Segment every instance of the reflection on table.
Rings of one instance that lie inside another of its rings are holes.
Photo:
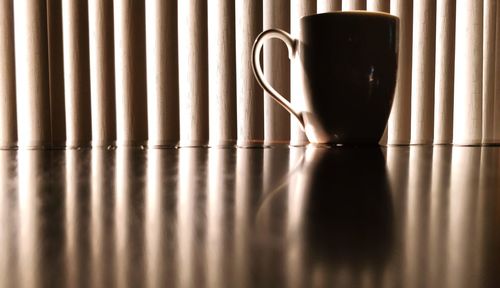
[[[236,149],[206,149],[200,148],[39,151],[35,150],[0,151],[0,287],[337,287],[496,287],[500,280],[500,235],[496,229],[500,224],[500,148],[424,146],[377,148],[309,148]]]

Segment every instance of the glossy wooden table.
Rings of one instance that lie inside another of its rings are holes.
[[[200,149],[143,150],[139,149],[40,151],[33,150],[0,151],[0,287],[371,287],[500,287],[500,148],[486,147],[413,146],[381,148],[346,148]]]

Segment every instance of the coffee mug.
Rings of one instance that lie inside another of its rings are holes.
[[[277,29],[271,29],[263,32],[254,40],[252,66],[255,77],[262,88],[278,103],[298,119],[309,141],[313,143],[345,145],[354,144],[378,144],[387,123],[393,100],[397,74],[399,18],[385,13],[353,11],[354,12],[334,12],[305,16],[300,19],[300,35],[295,39],[287,32]],[[291,61],[299,61],[300,67],[301,95],[304,99],[302,107],[295,107],[275,90],[265,78],[260,63],[260,53],[264,42],[272,37],[282,40],[287,46]]]

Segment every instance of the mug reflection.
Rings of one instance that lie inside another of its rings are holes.
[[[377,279],[391,255],[391,249],[393,238],[393,215],[390,190],[387,177],[384,158],[379,148],[324,148],[308,147],[303,170],[300,172],[304,178],[302,185],[296,186],[294,193],[304,195],[302,226],[299,233],[294,234],[299,239],[301,248],[305,251],[303,260],[311,273],[310,285],[343,285],[347,287],[360,287],[364,281],[370,287],[382,280]]]

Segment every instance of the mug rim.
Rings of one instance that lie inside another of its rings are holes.
[[[319,13],[307,15],[300,17],[300,20],[302,20],[315,17],[322,15],[337,15],[364,16],[380,16],[399,21],[399,17],[389,13],[377,11],[354,10],[353,10],[349,11],[335,11]]]

